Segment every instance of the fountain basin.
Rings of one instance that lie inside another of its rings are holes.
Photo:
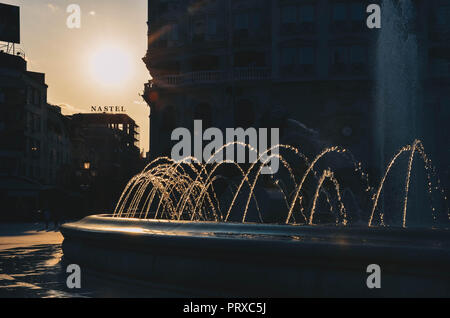
[[[364,297],[450,297],[450,234],[447,230],[346,228],[331,226],[305,226],[162,221],[116,218],[106,215],[88,217],[80,221],[62,226],[64,258],[71,263],[79,264],[82,269],[119,277],[147,284],[149,289],[165,291],[172,290],[177,295],[192,297]],[[365,283],[369,274],[366,270],[369,264],[378,264],[381,268],[381,289],[369,289]]]

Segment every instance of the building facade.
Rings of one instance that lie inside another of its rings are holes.
[[[26,61],[21,57],[0,52],[0,93],[1,115],[0,119],[2,174],[14,176],[22,176],[38,182],[42,181],[46,174],[44,167],[45,154],[42,148],[45,141],[45,128],[47,104],[46,99],[47,87],[44,74],[27,71]]]
[[[371,159],[375,150],[372,143],[374,124],[375,71],[378,30],[366,27],[367,5],[382,1],[328,0],[208,0],[199,1],[151,0],[149,4],[148,52],[144,59],[153,79],[146,84],[143,96],[151,108],[150,123],[150,153],[152,158],[170,154],[172,143],[169,138],[175,127],[192,128],[194,119],[202,119],[205,126],[212,126],[221,128],[259,126],[264,125],[264,119],[275,109],[283,109],[287,116],[317,131],[326,144],[341,145],[350,149],[357,158],[371,166],[376,165]],[[449,75],[448,32],[449,28],[449,0],[415,1],[420,17],[417,25],[426,84],[425,98],[438,122],[443,123],[437,118],[444,110],[447,120],[449,105],[448,83]],[[442,144],[448,144],[448,138],[440,134]]]
[[[81,214],[102,211],[109,213],[114,201],[117,200],[127,181],[142,168],[139,146],[139,128],[131,117],[124,114],[78,114],[71,116],[64,116],[61,112],[61,108],[47,103],[47,86],[45,82],[45,74],[27,71],[27,61],[21,56],[0,52],[0,200],[2,207],[0,218],[22,219],[34,216],[38,210],[50,209],[56,212],[76,216]]]
[[[0,191],[3,201],[6,205],[5,209],[12,215],[26,216],[34,212],[41,206],[40,201],[42,192],[58,187],[62,187],[68,183],[68,170],[71,160],[71,146],[68,122],[66,117],[62,115],[59,107],[47,104],[47,86],[45,82],[45,74],[27,71],[27,63],[22,56],[0,52]]]
[[[91,212],[111,213],[127,182],[143,168],[139,147],[139,128],[135,121],[125,114],[91,113],[69,115],[70,120],[72,147],[72,170],[75,174],[72,180],[72,189],[82,192],[86,198],[87,209]]]
[[[47,156],[46,162],[47,164],[47,173],[45,181],[46,184],[60,186],[68,185],[70,178],[69,170],[70,171],[72,160],[72,145],[70,129],[70,122],[68,118],[61,113],[61,107],[47,104],[46,139],[45,149]]]
[[[45,74],[27,71],[27,63],[21,56],[7,54],[0,51],[0,189],[1,201],[6,203],[4,207],[10,214],[25,214],[38,204],[38,195],[47,172],[46,168],[46,155],[43,148],[46,137],[45,127],[47,106],[46,101],[47,86],[45,82]]]

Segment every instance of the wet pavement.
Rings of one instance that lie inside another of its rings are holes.
[[[0,251],[0,298],[46,298],[87,297],[92,296],[92,292],[80,291],[73,291],[66,287],[66,275],[63,267],[61,245],[40,245],[10,249]]]
[[[0,298],[43,298],[88,297],[94,294],[91,291],[81,290],[74,291],[67,288],[66,283],[67,276],[62,258],[63,257],[61,246],[63,239],[57,228],[51,227],[47,230],[44,224],[40,223],[26,223],[22,224],[6,223],[0,224]]]
[[[64,260],[62,249],[63,237],[57,229],[47,229],[41,224],[0,224],[0,298],[72,298],[139,297],[179,297],[177,293],[129,279],[116,276],[107,276],[103,273],[96,273],[81,267],[81,289],[69,289],[66,284],[67,279],[70,274],[66,273],[67,266],[71,264]]]

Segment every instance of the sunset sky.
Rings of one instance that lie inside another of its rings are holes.
[[[0,2],[21,7],[21,43],[19,47],[25,52],[29,70],[46,73],[46,82],[49,86],[48,91],[48,102],[62,107],[65,115],[81,112],[90,112],[91,106],[125,106],[127,113],[141,126],[140,147],[148,151],[148,119],[149,109],[138,94],[142,94],[144,84],[150,76],[142,60],[147,48],[147,0],[24,0],[0,0]],[[80,29],[69,29],[66,24],[69,14],[65,11],[70,4],[78,4],[82,11]],[[108,67],[112,64],[113,68]]]

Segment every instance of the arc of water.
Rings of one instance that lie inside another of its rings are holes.
[[[410,184],[411,178],[411,174],[413,163],[414,155],[416,151],[417,146],[420,142],[419,140],[415,140],[412,146],[410,151],[411,151],[408,162],[407,174],[406,179],[406,184],[405,195],[403,211],[403,228],[406,228],[406,219],[407,213],[408,199]]]
[[[202,172],[207,170],[206,169],[206,168],[209,163],[222,152],[223,152],[229,147],[239,145],[247,148],[251,151],[253,151],[257,153],[257,150],[255,149],[250,145],[240,142],[231,142],[227,144],[218,149],[208,160],[204,166],[203,165]],[[236,163],[232,161],[224,161],[220,163],[216,163],[216,165],[213,169],[213,172],[209,173],[207,177],[207,179],[209,179],[214,171],[216,171],[220,165],[227,163],[235,164],[234,165],[242,172],[242,168]],[[248,177],[247,173],[242,181],[242,185],[245,182],[249,183]],[[194,211],[194,215],[196,213],[195,209]],[[183,208],[184,210],[184,205]]]
[[[402,154],[408,151],[412,148],[409,144],[408,146],[403,147],[391,160],[388,166],[387,167],[374,198],[374,202],[369,220],[369,222],[368,226],[371,227],[376,209],[378,205],[379,199],[385,183],[388,176],[394,164],[400,156]],[[381,222],[383,225],[383,217],[381,213]]]
[[[208,164],[200,164],[200,170],[193,164],[188,164],[195,176],[195,180],[185,170],[182,162],[175,162],[169,158],[165,157],[155,160],[146,166],[143,172],[133,177],[127,184],[118,201],[114,210],[114,217],[142,217],[147,218],[153,202],[158,193],[159,202],[155,217],[156,219],[161,208],[171,218],[179,219],[187,207],[192,210],[191,218],[210,219],[209,206],[213,212],[212,216],[215,221],[224,219],[220,203],[214,188],[214,183],[221,177],[214,175],[220,164],[216,164],[211,171],[207,171]],[[317,175],[314,169],[319,160],[327,154],[332,152],[350,154],[347,150],[339,147],[332,147],[324,150],[310,164],[308,159],[294,147],[285,145],[278,145],[266,151],[246,172],[237,163],[230,161],[221,163],[234,163],[243,177],[234,195],[224,220],[227,221],[233,206],[244,184],[247,183],[250,189],[250,194],[247,200],[242,222],[245,222],[251,199],[254,199],[260,213],[258,203],[255,196],[255,187],[260,176],[262,167],[269,162],[271,158],[276,157],[282,161],[284,167],[288,169],[290,177],[293,181],[295,190],[290,206],[285,192],[279,181],[275,182],[278,189],[282,193],[289,211],[286,223],[290,223],[295,205],[299,198],[307,177],[311,174]],[[433,219],[436,219],[432,193],[436,188],[447,204],[447,197],[444,190],[440,186],[440,181],[434,168],[426,154],[420,140],[415,140],[413,144],[403,147],[391,160],[373,197],[373,204],[368,226],[373,226],[374,215],[387,178],[398,158],[405,152],[410,152],[408,163],[406,178],[405,194],[402,213],[402,226],[406,228],[408,200],[414,157],[416,153],[420,154],[424,162],[428,180],[428,185],[433,213]],[[335,187],[341,216],[345,225],[347,221],[347,216],[340,192],[339,183],[329,168],[321,177],[319,181],[320,186],[316,190],[309,220],[304,215],[301,201],[301,213],[309,224],[312,224],[318,199],[324,182],[328,179],[332,181]],[[290,165],[279,155],[266,156],[277,147],[293,151],[306,162],[308,168],[302,177],[300,184],[297,184],[296,178]],[[353,159],[355,166],[355,171],[360,173],[362,178],[367,181],[366,193],[372,191],[368,181],[368,175],[362,171],[361,164],[357,165]],[[224,146],[211,157],[212,158],[229,146],[239,144],[245,147],[250,146],[237,142]],[[259,168],[254,179],[250,182],[249,176],[259,164]],[[431,178],[432,173],[437,180],[438,185],[433,189]],[[380,214],[381,224],[384,224],[384,214]],[[327,202],[334,208],[327,193]],[[450,211],[447,207],[448,218],[450,219]]]
[[[191,179],[189,175],[187,175],[184,169],[181,165],[181,163],[177,163],[170,168],[170,171],[167,172],[166,175],[170,175],[171,177],[169,185],[170,186],[169,195],[170,196],[173,192],[175,190],[179,192],[183,192],[183,191],[190,182],[192,182],[192,177]],[[155,220],[158,216],[158,214],[163,201],[166,198],[162,197],[161,196],[155,216]],[[178,173],[178,169],[181,169],[182,173]]]
[[[313,226],[313,221],[316,209],[316,205],[321,191],[323,187],[324,182],[328,179],[332,181],[335,187],[336,193],[340,207],[340,214],[343,220],[342,222],[344,226],[347,225],[347,217],[344,204],[343,204],[340,192],[340,187],[338,182],[334,175],[333,171],[330,169],[326,169],[323,173],[319,181],[314,197],[313,201],[309,220],[308,224]],[[335,222],[338,223],[338,217]]]
[[[308,162],[308,158],[297,149],[291,146],[287,145],[277,145],[267,150],[259,156],[258,160],[254,163],[251,166],[248,171],[246,176],[249,177],[248,176],[254,168],[258,162],[260,162],[262,158],[266,158],[266,164],[272,158],[267,159],[267,154],[271,152],[275,149],[278,148],[282,148],[293,151],[294,153],[298,155],[307,162]],[[227,220],[231,212],[231,210],[241,190],[243,185],[243,181],[242,181],[238,188],[236,193],[228,210],[226,220]],[[293,180],[295,185],[295,178],[293,175],[292,170],[288,164],[287,165],[289,168],[290,175]],[[245,221],[246,216],[246,212],[248,209],[248,204],[244,213],[243,221],[244,220]],[[283,162],[283,165],[285,163],[284,159],[281,156],[277,155],[279,159]],[[261,172],[261,168],[257,174],[257,178],[260,174]],[[254,189],[254,186],[253,185],[251,191],[255,190]],[[305,219],[306,221],[306,215],[305,217],[304,215]],[[275,157],[275,155],[272,156]]]
[[[318,155],[310,165],[304,175],[297,189],[294,197],[292,201],[291,207],[285,224],[289,224],[293,211],[295,204],[306,180],[309,175],[314,168],[318,161],[322,158],[327,154],[333,152],[346,152],[346,150],[339,147],[332,147],[324,150]]]
[[[200,204],[204,194],[205,194],[209,187],[209,186],[213,184],[210,182],[211,177],[220,166],[224,164],[233,164],[240,172],[243,177],[243,181],[248,183],[250,189],[250,185],[251,186],[249,181],[248,176],[240,166],[240,165],[236,163],[233,161],[224,161],[224,162],[217,164],[210,172],[207,179],[206,178],[207,183],[208,181],[207,186],[203,187],[201,195],[200,195],[195,209],[194,210],[194,215],[196,212],[196,210]],[[252,192],[249,196],[249,198],[253,198],[255,202],[258,212],[260,212],[258,203],[256,197],[255,197]]]
[[[283,159],[283,157],[277,154],[273,154],[266,158],[267,160],[263,162],[262,163],[254,179],[250,192],[250,194],[254,193],[257,182],[260,176],[261,176],[262,170],[267,163],[273,158],[278,158],[281,162],[282,160],[283,165],[286,165],[290,167],[287,162]],[[242,220],[243,223],[245,223],[249,207],[250,202],[249,198],[247,201]],[[262,155],[260,159],[264,158]]]

